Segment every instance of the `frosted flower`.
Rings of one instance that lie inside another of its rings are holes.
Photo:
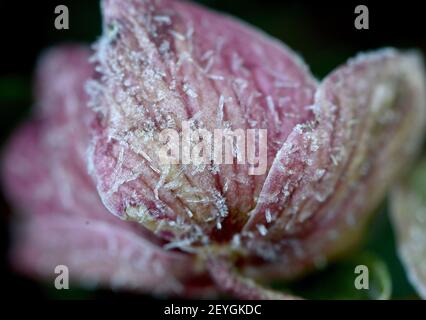
[[[417,53],[386,49],[359,55],[334,71],[320,83],[314,79],[301,59],[283,44],[232,18],[180,1],[107,0],[103,2],[104,31],[88,64],[88,53],[82,48],[62,48],[45,55],[40,67],[39,107],[35,118],[15,135],[7,151],[4,169],[7,188],[11,197],[26,214],[26,229],[16,243],[16,264],[29,272],[48,276],[57,264],[69,264],[76,279],[158,293],[197,296],[223,291],[244,298],[294,298],[262,288],[255,281],[267,282],[276,279],[290,279],[323,265],[358,241],[371,214],[386,192],[416,155],[424,132],[426,115],[425,81],[422,61]],[[264,175],[249,175],[249,164],[161,164],[157,151],[163,146],[157,138],[161,130],[172,129],[182,133],[182,121],[189,121],[197,129],[267,129],[267,169]],[[88,80],[86,87],[89,97],[83,92],[83,83]]]

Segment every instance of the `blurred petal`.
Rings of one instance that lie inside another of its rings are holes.
[[[299,58],[281,43],[233,19],[182,1],[128,1],[108,0],[103,2],[104,33],[97,45],[97,69],[101,74],[100,80],[91,84],[92,107],[99,112],[90,159],[99,192],[107,208],[114,214],[136,220],[169,240],[183,240],[174,245],[187,248],[207,241],[226,243],[234,233],[240,230],[248,218],[247,214],[253,207],[266,175],[248,176],[248,165],[183,165],[161,166],[157,153],[161,145],[156,137],[164,128],[175,129],[181,133],[183,121],[190,120],[194,127],[207,129],[210,133],[217,128],[240,129],[255,128],[268,130],[268,169],[279,147],[294,127],[312,117],[312,112],[306,108],[313,100],[316,83]]]
[[[4,168],[7,186],[6,190],[15,200],[16,205],[25,211],[37,214],[47,214],[58,211],[65,212],[69,214],[88,214],[94,216],[104,216],[104,210],[99,204],[98,198],[94,192],[94,188],[92,180],[87,173],[85,155],[89,137],[87,125],[93,115],[86,107],[87,97],[84,91],[84,83],[93,73],[93,69],[88,60],[90,52],[87,48],[76,45],[67,45],[62,47],[49,50],[41,57],[37,72],[36,94],[37,98],[36,120],[22,127],[12,139],[6,152]]]
[[[39,276],[52,281],[57,276],[54,272],[56,266],[63,265],[68,267],[70,278],[77,281],[82,285],[90,287],[99,286],[115,289],[135,290],[153,294],[160,294],[203,297],[201,296],[214,296],[214,291],[208,278],[194,268],[189,258],[183,254],[169,252],[154,244],[129,228],[124,227],[123,223],[112,223],[98,219],[71,217],[64,215],[56,215],[52,217],[30,217],[16,240],[12,258],[15,265],[21,272]]]
[[[421,296],[426,300],[426,160],[423,160],[419,165],[404,182],[400,184],[393,189],[390,197],[391,205],[391,211],[395,229],[396,231],[400,256],[408,274],[408,277],[414,287]]]
[[[91,52],[89,48],[77,45],[64,45],[48,50],[41,56],[36,73],[35,86],[36,104],[37,102],[36,116],[43,119],[46,123],[45,138],[47,146],[55,150],[51,156],[63,157],[60,161],[68,161],[74,163],[84,171],[82,174],[87,180],[86,157],[89,136],[88,131],[88,125],[93,121],[94,113],[87,110],[88,97],[84,87],[85,82],[94,76],[94,69],[89,60]]]
[[[420,56],[415,53],[401,53],[391,49],[361,55],[335,71],[323,81],[317,92],[314,107],[315,119],[312,123],[296,128],[289,136],[275,160],[261,194],[261,199],[267,195],[276,196],[270,201],[259,202],[245,230],[257,235],[249,240],[250,249],[270,260],[281,259],[286,266],[284,273],[292,273],[314,265],[321,266],[325,264],[328,257],[343,252],[358,239],[363,227],[389,187],[410,163],[418,150],[424,133],[426,118],[426,102],[424,69]],[[272,223],[266,223],[265,210],[271,211]],[[267,227],[261,235],[256,227],[262,223]]]

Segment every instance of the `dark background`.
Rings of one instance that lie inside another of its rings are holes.
[[[360,51],[388,46],[403,48],[417,48],[426,53],[426,38],[424,34],[424,26],[425,14],[419,1],[405,1],[396,3],[373,1],[294,1],[239,0],[200,0],[199,2],[217,10],[237,16],[285,42],[289,46],[301,54],[310,66],[313,73],[320,79],[339,64]],[[32,76],[37,58],[43,49],[65,41],[92,43],[101,32],[101,25],[98,1],[82,0],[64,1],[12,1],[2,0],[0,6],[0,24],[1,40],[0,59],[0,145],[2,146],[14,127],[29,114],[32,103]],[[1,288],[10,298],[19,297],[58,297],[48,285],[43,285],[15,274],[9,268],[7,262],[7,251],[9,238],[8,225],[11,219],[11,210],[6,201],[0,194],[1,280]],[[396,256],[393,236],[384,205],[364,246],[376,254],[387,263],[393,278],[395,298],[412,298],[416,296],[408,283]],[[354,8],[360,4],[368,5],[370,17],[370,30],[355,30],[354,25]],[[60,4],[64,4],[69,8],[70,20],[70,30],[55,30],[54,25],[54,8]],[[92,292],[81,290],[75,290],[60,297],[78,297],[83,298],[124,296],[106,291]],[[309,281],[317,284],[318,278]],[[327,278],[327,274],[320,279]]]

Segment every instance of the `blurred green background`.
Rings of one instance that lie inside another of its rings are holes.
[[[280,39],[303,56],[314,74],[320,79],[338,65],[360,51],[388,46],[403,48],[416,48],[426,52],[426,41],[421,25],[423,14],[417,3],[404,0],[404,4],[395,5],[369,1],[323,1],[319,2],[250,0],[199,0],[198,2],[216,10],[234,15]],[[0,65],[0,141],[2,145],[16,125],[29,114],[33,103],[32,88],[32,77],[37,58],[44,48],[66,41],[92,43],[102,31],[98,1],[82,0],[68,1],[35,1],[26,3],[2,1],[0,5],[0,29],[2,33],[2,43]],[[293,291],[314,298],[368,298],[365,294],[353,289],[353,269],[355,264],[364,263],[384,266],[392,279],[392,298],[416,298],[416,294],[408,283],[405,274],[397,257],[392,229],[387,214],[387,206],[383,204],[369,231],[365,243],[350,257],[298,283],[289,285]],[[11,295],[27,295],[60,298],[102,298],[132,296],[105,291],[94,292],[82,290],[59,291],[12,273],[7,264],[7,252],[9,240],[8,227],[11,217],[11,210],[2,196],[0,206],[2,249],[1,280]],[[368,5],[370,15],[370,30],[356,30],[354,26],[354,8],[360,4]],[[68,5],[70,15],[70,30],[56,30],[53,23],[55,18],[54,9],[59,4]],[[372,274],[380,287],[383,275]]]

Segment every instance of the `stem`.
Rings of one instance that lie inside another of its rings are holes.
[[[209,258],[207,266],[211,277],[219,289],[226,293],[243,300],[298,300],[302,298],[281,292],[276,291],[263,287],[252,280],[253,279],[246,278],[240,274],[238,272],[231,263],[219,257]]]

